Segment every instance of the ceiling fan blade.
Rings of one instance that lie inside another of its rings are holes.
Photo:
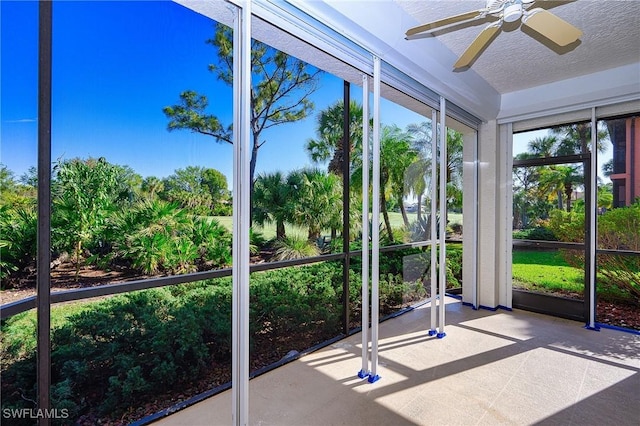
[[[470,20],[478,18],[483,16],[486,11],[485,9],[481,9],[474,11],[468,12],[461,14],[452,16],[425,24],[409,29],[406,33],[406,37],[409,38],[423,32],[431,31],[448,25]]]
[[[474,61],[491,42],[500,30],[501,20],[500,23],[487,26],[476,38],[454,65],[454,69],[458,69],[470,66]]]
[[[548,11],[540,8],[529,10],[522,19],[522,24],[526,26],[552,41],[560,46],[566,46],[578,40],[583,34],[581,30]]]

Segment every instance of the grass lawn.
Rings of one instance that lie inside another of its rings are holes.
[[[276,232],[276,225],[274,223],[263,226],[265,227],[254,226],[254,230],[260,232],[268,240],[275,238]],[[303,238],[307,236],[307,230],[308,229],[288,224],[285,227],[288,236],[297,236]],[[404,226],[404,224],[401,213],[397,212],[389,212],[389,217],[392,228],[400,228]],[[232,229],[232,216],[210,216],[231,231]],[[456,223],[462,224],[462,213],[449,213],[448,215],[449,225]],[[416,220],[416,213],[407,213],[410,222]],[[383,222],[382,214],[380,217],[381,223]],[[325,234],[329,234],[328,229]]]
[[[513,250],[513,260],[512,271],[514,287],[536,291],[556,291],[578,293],[583,293],[584,287],[584,270],[569,266],[558,251],[527,251]]]
[[[269,224],[262,227],[253,225],[253,229],[256,231],[262,233],[264,237],[268,240],[274,239],[276,235],[276,225],[275,223]],[[297,236],[301,238],[306,238],[308,234],[307,229],[291,225],[286,223],[285,228],[287,236]],[[224,226],[231,232],[232,230],[232,216],[212,216],[213,219],[217,220],[220,224]]]
[[[399,228],[405,226],[400,212],[389,212],[389,217],[391,224],[392,228]],[[462,224],[462,220],[463,216],[462,213],[453,213],[449,212],[448,217],[449,225],[455,224],[457,223]],[[417,213],[407,213],[408,218],[410,223],[416,220]],[[382,214],[381,216],[381,222],[383,221]],[[427,216],[429,214],[424,214]]]

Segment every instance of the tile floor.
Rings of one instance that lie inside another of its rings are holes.
[[[380,381],[372,384],[356,376],[362,365],[359,333],[250,381],[250,423],[256,425],[528,425],[640,425],[640,336],[613,330],[592,331],[584,329],[580,323],[522,311],[475,311],[454,299],[447,298],[445,338],[428,337],[430,304],[380,324],[379,368]],[[154,425],[231,425],[231,394],[227,391],[156,422]]]

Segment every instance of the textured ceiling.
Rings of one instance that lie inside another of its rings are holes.
[[[506,27],[470,67],[500,93],[507,93],[634,63],[640,61],[640,0],[580,0],[565,2],[538,0],[532,7],[544,7],[564,20],[581,29],[584,33],[579,42],[563,50],[557,47],[551,49],[517,27]],[[486,1],[454,0],[396,0],[397,4],[416,21],[417,25],[461,13],[484,8]],[[461,55],[489,21],[483,21],[458,25],[446,30],[437,32],[434,36],[457,56]],[[424,43],[421,38],[406,43]],[[380,8],[385,2],[375,2]],[[398,30],[404,33],[409,28],[402,28]]]

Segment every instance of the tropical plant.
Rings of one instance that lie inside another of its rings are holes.
[[[342,220],[342,192],[341,179],[335,174],[323,172],[317,169],[303,169],[289,173],[287,184],[296,191],[293,206],[293,219],[295,224],[308,227],[308,240],[315,241],[319,238],[323,228],[338,228]]]
[[[191,239],[193,223],[189,215],[175,204],[159,200],[145,200],[122,213],[117,217],[112,226],[113,246],[112,256],[120,257],[130,261],[132,266],[148,274],[156,274],[162,271],[170,272],[179,270],[187,255],[191,255],[191,260],[194,264],[197,257],[197,249],[192,248],[186,243],[179,241]]]
[[[553,165],[544,167],[540,171],[539,187],[544,193],[549,194],[553,193],[557,194],[558,200],[558,208],[563,210],[563,196],[564,198],[567,211],[571,211],[572,199],[575,187],[582,185],[585,180],[578,166],[567,166]]]
[[[252,79],[251,102],[251,116],[252,142],[249,179],[252,194],[258,150],[267,142],[260,138],[263,131],[272,127],[301,120],[308,116],[313,110],[313,102],[308,98],[318,87],[319,77],[322,71],[296,58],[253,39],[251,49]],[[189,90],[180,93],[180,103],[163,108],[163,112],[169,120],[167,127],[169,131],[184,129],[213,137],[218,142],[233,143],[231,124],[225,126],[219,117],[206,112],[209,102],[208,97]],[[215,76],[230,87],[233,82],[233,38],[231,28],[217,23],[215,37],[206,41],[216,48],[217,63],[208,66]]]
[[[249,231],[250,254],[255,255],[259,254],[261,249],[266,245],[267,241],[263,234],[260,232],[256,231],[251,227]]]
[[[411,138],[412,147],[418,157],[416,161],[409,165],[406,175],[409,195],[413,195],[416,199],[416,206],[417,226],[423,226],[422,211],[423,197],[427,189],[430,174],[429,170],[431,166],[431,146],[433,138],[431,121],[425,121],[418,124],[411,124],[407,126],[407,131]]]
[[[0,206],[0,279],[2,279],[2,289],[7,283],[6,279],[10,274],[19,270],[30,264],[35,260],[37,244],[37,214],[34,203],[30,205],[20,205],[15,208],[5,205]]]
[[[292,202],[295,197],[296,191],[292,186],[288,185],[286,178],[281,172],[277,171],[272,173],[259,175],[254,186],[253,207],[252,212],[254,221],[257,225],[263,226],[268,223],[276,223],[276,238],[279,240],[286,238],[285,222],[292,222],[294,206]]]
[[[311,257],[320,255],[320,250],[315,243],[306,239],[295,236],[290,236],[281,240],[277,240],[274,244],[274,253],[272,257],[272,260],[278,261]]]
[[[384,126],[381,133],[380,145],[381,145],[380,161],[381,187],[381,205],[388,233],[390,228],[386,206],[386,197],[384,189],[388,184],[392,195],[395,197],[403,219],[406,229],[410,225],[404,205],[404,197],[409,191],[411,186],[406,177],[407,171],[411,165],[418,160],[419,156],[412,147],[411,138],[407,132],[403,132],[398,126]],[[392,234],[389,234],[392,242],[393,240]]]
[[[192,239],[193,243],[197,248],[199,261],[206,267],[216,267],[216,268],[229,266],[232,264],[231,241],[231,235],[224,226],[214,219],[205,217],[197,217],[194,219]]]
[[[164,190],[164,185],[163,181],[157,177],[153,176],[148,177],[143,179],[141,185],[141,189],[144,195],[151,199],[155,198],[159,194]]]
[[[130,201],[134,194],[129,184],[131,175],[130,169],[108,163],[104,158],[82,160],[78,158],[60,162],[54,167],[55,179],[52,185],[53,210],[52,219],[52,240],[55,249],[74,253],[76,267],[76,280],[78,276],[83,249],[100,246],[108,219],[113,214],[125,203]]]

